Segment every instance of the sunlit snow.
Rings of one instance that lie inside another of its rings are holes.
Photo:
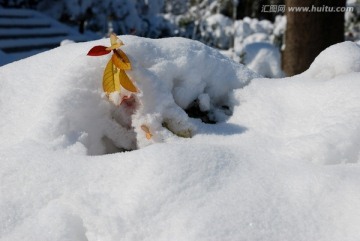
[[[198,42],[176,38],[172,39],[152,40],[128,36],[120,36],[126,45],[122,48],[132,61],[133,70],[128,72],[141,91],[136,100],[138,104],[134,115],[130,117],[107,100],[101,91],[102,72],[110,55],[94,58],[85,55],[93,45],[106,45],[109,39],[79,44],[70,44],[0,68],[0,240],[58,241],[133,240],[184,240],[189,241],[264,240],[268,241],[291,240],[336,240],[360,240],[360,170],[359,166],[360,128],[360,47],[354,43],[346,42],[331,47],[323,52],[305,73],[290,78],[265,79]],[[207,111],[218,122],[214,124],[203,124],[199,119],[189,118],[184,110],[194,101],[198,101],[200,110]],[[193,138],[181,138],[161,125],[168,118],[176,123],[173,128],[192,128]],[[148,141],[139,126],[146,122],[155,136]],[[127,148],[136,150],[125,152],[116,152]]]

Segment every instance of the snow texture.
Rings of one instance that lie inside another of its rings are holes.
[[[236,89],[232,97],[233,115],[225,121],[214,125],[205,124],[193,119],[189,122],[198,129],[192,139],[172,137],[136,151],[97,156],[87,156],[89,149],[95,153],[102,153],[98,138],[111,129],[117,135],[119,123],[113,120],[115,108],[101,94],[100,85],[103,69],[109,56],[92,58],[84,55],[95,44],[107,44],[108,40],[78,44],[70,44],[0,68],[0,234],[0,241],[33,240],[71,241],[118,240],[197,240],[262,240],[271,241],[286,240],[351,241],[360,239],[360,174],[359,161],[360,131],[360,73],[355,64],[359,62],[358,45],[347,42],[330,47],[319,56],[308,71],[295,77],[279,79],[251,79],[255,75],[240,65],[235,64],[213,50],[193,41],[180,39],[152,40],[122,36],[125,45],[122,49],[128,54],[135,70],[127,72],[142,91],[138,99],[143,106],[134,116],[138,121],[147,119],[153,129],[153,120],[173,111],[166,106],[179,110],[195,98],[199,98],[201,108],[214,108],[214,113],[222,109],[215,109],[216,98]],[[186,120],[185,113],[174,111]],[[206,92],[200,87],[201,83],[208,87]],[[153,135],[163,134],[164,130],[160,130]],[[174,86],[186,89],[175,91]]]

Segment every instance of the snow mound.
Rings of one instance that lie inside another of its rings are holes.
[[[234,116],[235,120],[229,120],[247,127],[253,126],[257,135],[270,135],[271,142],[275,143],[277,138],[276,151],[285,155],[287,160],[293,156],[316,163],[321,164],[356,163],[360,161],[360,131],[360,97],[359,93],[360,87],[360,47],[354,43],[346,42],[331,46],[325,50],[317,57],[308,70],[301,74],[290,78],[276,79],[255,79],[245,89],[237,91],[237,98],[242,103]],[[243,113],[239,119],[239,110]]]
[[[85,43],[67,45],[4,67],[0,71],[1,85],[0,96],[1,116],[9,116],[6,120],[1,120],[0,127],[4,137],[1,144],[8,145],[28,138],[45,143],[50,143],[56,149],[66,149],[71,152],[93,154],[100,154],[112,152],[122,149],[128,150],[148,145],[155,142],[162,142],[175,138],[174,134],[187,136],[195,134],[196,128],[185,111],[189,107],[195,102],[199,102],[199,109],[206,111],[206,115],[213,121],[221,121],[226,119],[234,104],[232,97],[233,90],[242,87],[258,75],[228,59],[216,51],[198,42],[179,38],[156,40],[145,39],[132,36],[120,37],[126,45],[122,48],[132,61],[133,70],[128,72],[129,77],[134,80],[141,93],[123,105],[116,107],[109,103],[102,94],[101,85],[103,70],[111,55],[99,57],[85,56],[90,48],[96,45],[109,45],[108,39]],[[150,140],[146,139],[142,125],[146,125],[154,136]],[[16,82],[14,75],[19,69],[23,74],[31,71],[32,75],[16,75]],[[31,62],[38,62],[36,67]]]
[[[320,78],[327,79],[332,78],[336,76],[353,72],[360,72],[360,46],[353,42],[347,41],[347,42],[336,44],[329,47],[321,53],[319,55],[314,61],[306,72],[305,71],[306,75],[316,78]]]
[[[347,241],[360,240],[360,157],[360,72],[349,72],[348,66],[338,70],[341,74],[328,78],[316,78],[305,73],[290,78],[276,79],[255,78],[242,88],[235,89],[230,101],[233,105],[233,115],[223,122],[211,125],[190,118],[189,124],[197,127],[197,134],[192,138],[178,138],[161,126],[156,133],[169,132],[167,143],[157,143],[138,150],[98,156],[82,155],[90,150],[99,153],[103,151],[100,140],[106,133],[105,146],[115,148],[114,140],[109,139],[128,132],[126,117],[131,108],[121,111],[102,96],[101,84],[102,70],[110,56],[93,58],[84,55],[95,44],[107,45],[108,40],[68,45],[0,68],[0,241],[43,241],[147,240],[153,241],[184,240],[188,241],[249,240],[269,241],[290,240],[302,241],[313,240],[321,241],[336,240]],[[129,56],[135,68],[129,73],[142,91],[136,101],[140,106],[132,118],[137,120],[158,118],[165,108],[161,100],[186,116],[182,106],[190,101],[190,90],[199,88],[196,83],[204,83],[211,89],[212,84],[221,84],[189,77],[214,77],[228,76],[228,85],[244,86],[244,76],[252,73],[199,43],[180,39],[150,40],[133,37],[122,37],[125,43],[124,50]],[[225,112],[212,101],[218,94],[216,85],[213,90],[194,94],[199,109],[204,112],[212,109],[221,116]],[[343,61],[360,59],[352,55],[352,45],[345,43],[333,47],[345,50],[348,56],[342,55]],[[175,85],[185,82],[189,85],[182,95],[176,96]],[[133,140],[136,133],[130,131],[128,139]],[[171,82],[174,76],[179,77],[180,82]],[[213,70],[215,66],[225,68],[223,74],[221,69]],[[206,71],[200,75],[196,67]]]

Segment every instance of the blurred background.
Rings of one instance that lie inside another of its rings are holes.
[[[108,37],[111,32],[121,35],[129,34],[145,37],[155,38],[172,37],[177,36],[197,40],[217,49],[237,62],[247,65],[251,69],[266,77],[274,78],[299,74],[308,68],[316,56],[324,49],[333,44],[347,40],[356,42],[360,40],[360,1],[354,0],[243,0],[86,0],[0,0],[0,66],[62,45]],[[338,11],[334,10],[339,7]]]

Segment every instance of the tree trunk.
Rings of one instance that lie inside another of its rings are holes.
[[[285,34],[285,49],[283,55],[283,68],[285,73],[290,76],[300,73],[308,69],[310,65],[318,54],[326,48],[336,43],[344,41],[344,12],[326,12],[324,11],[320,12],[322,8],[329,7],[333,7],[334,11],[335,11],[336,7],[345,7],[346,0],[329,0],[325,1],[321,0],[286,0],[286,6],[287,26]],[[308,7],[318,12],[299,12],[289,11],[291,7]]]

